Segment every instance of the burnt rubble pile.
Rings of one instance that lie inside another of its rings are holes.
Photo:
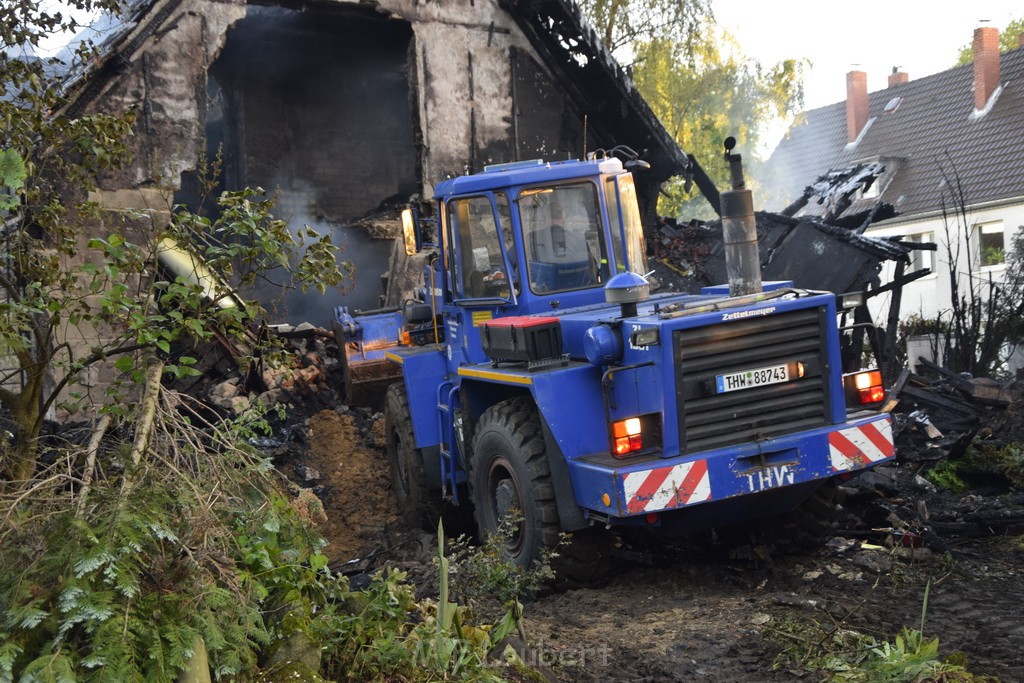
[[[260,332],[277,344],[275,363],[268,362],[267,356],[258,357],[251,368],[241,368],[233,360],[239,355],[236,347],[222,342],[214,349],[208,350],[200,367],[203,374],[180,389],[203,401],[217,412],[229,415],[239,415],[256,400],[267,407],[285,403],[299,414],[306,415],[335,406],[339,401],[336,378],[339,368],[338,355],[332,332],[308,323],[296,325],[274,325]]]
[[[904,369],[889,389],[892,400],[900,400],[899,406],[904,406],[909,402],[918,408],[909,414],[924,427],[923,432],[931,439],[946,439],[945,433],[964,434],[975,433],[992,424],[1007,407],[1022,398],[1024,386],[1014,380],[1001,382],[987,377],[974,378],[968,375],[955,373],[923,358],[919,361],[931,377],[926,377]]]
[[[346,406],[342,398],[344,379],[333,332],[307,323],[296,325],[272,325],[257,333],[271,344],[259,346],[273,349],[247,370],[235,364],[232,348],[220,342],[208,350],[202,366],[203,374],[184,390],[223,417],[236,416],[257,402],[269,408],[265,416],[272,433],[250,439],[250,444],[272,460],[277,470],[289,480],[288,488],[294,508],[315,525],[329,542],[326,552],[333,566],[349,572],[352,559],[385,554],[383,550],[404,542],[383,451],[383,415],[370,409]],[[281,412],[273,409],[279,405],[287,408]],[[269,353],[276,355],[271,364]]]
[[[904,265],[909,263],[909,251],[922,245],[865,236],[864,231],[874,222],[894,217],[897,213],[892,205],[862,197],[880,178],[886,169],[883,165],[874,162],[827,172],[807,187],[802,197],[778,213],[761,211],[755,213],[763,281],[784,280],[793,281],[796,287],[840,293],[862,291],[868,296],[902,285],[926,272],[904,276],[900,270],[897,280],[887,288],[878,280],[882,262],[892,260]],[[648,233],[649,250],[659,282],[671,290],[699,293],[701,287],[727,282],[721,221],[694,221],[681,225],[671,219],[662,218]]]
[[[1024,384],[1014,381],[1003,382],[957,374],[923,359],[925,377],[905,368],[888,391],[890,398],[884,409],[892,412],[896,452],[895,463],[878,466],[844,482],[846,518],[841,535],[886,545],[913,549],[920,556],[932,551],[943,552],[960,540],[1024,533],[1024,426]]]

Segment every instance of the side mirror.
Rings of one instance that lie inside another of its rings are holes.
[[[418,229],[419,217],[418,212],[410,208],[405,208],[401,214],[403,235],[405,250],[407,255],[414,255],[420,251],[420,238]]]

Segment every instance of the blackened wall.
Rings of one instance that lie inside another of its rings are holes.
[[[221,88],[224,135],[209,134],[209,139],[225,139],[226,185],[231,189],[257,185],[282,191],[278,212],[346,222],[368,214],[388,199],[403,202],[418,191],[416,151],[413,140],[407,60],[412,31],[406,22],[385,19],[379,14],[363,16],[353,12],[301,12],[283,9],[250,7],[247,16],[228,32],[226,45],[211,74]]]

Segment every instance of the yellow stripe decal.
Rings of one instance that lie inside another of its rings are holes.
[[[460,376],[483,379],[506,383],[526,385],[532,385],[532,378],[496,372],[460,367],[457,372]]]
[[[390,352],[385,352],[385,357],[389,360],[393,361],[399,364],[404,364],[404,357],[395,354]]]

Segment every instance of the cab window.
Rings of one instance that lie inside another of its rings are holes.
[[[630,269],[634,272],[645,274],[648,270],[646,258],[646,248],[637,195],[633,177],[627,173],[616,177],[619,190],[619,201],[626,242],[626,253]]]
[[[606,203],[611,230],[611,235],[616,273],[626,272],[626,267],[623,245],[624,241],[621,221],[619,213],[618,192],[614,177],[607,177],[605,181],[605,189]]]
[[[490,198],[486,196],[454,199],[448,203],[447,212],[448,223],[456,237],[454,247],[456,252],[455,267],[456,290],[461,298],[508,298],[510,293],[502,248],[502,234],[495,220],[495,212]]]
[[[602,285],[608,278],[607,250],[601,225],[597,188],[590,181],[524,189],[519,196],[519,208],[523,234],[529,286],[534,293],[551,293]]]

